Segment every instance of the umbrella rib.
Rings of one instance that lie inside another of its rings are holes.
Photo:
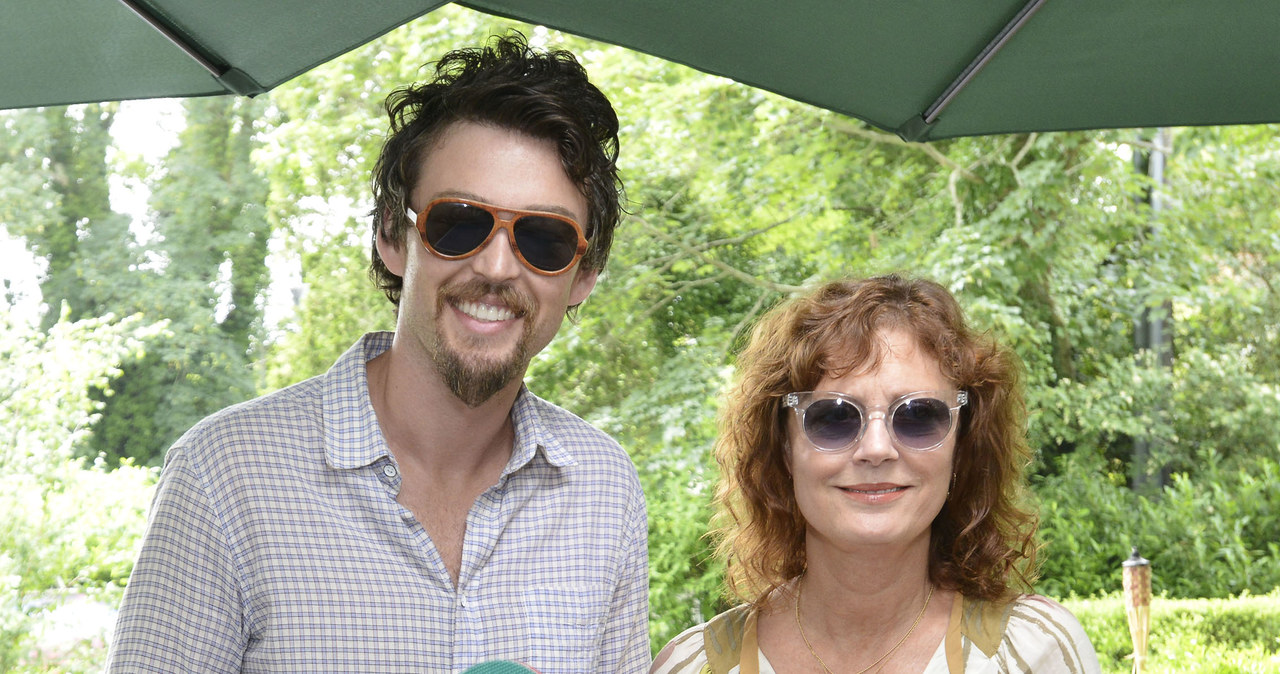
[[[155,15],[148,9],[135,0],[119,0],[129,9],[191,58],[214,77],[220,83],[232,93],[251,96],[267,90],[241,70],[216,62]]]
[[[983,49],[978,55],[960,74],[925,112],[923,118],[926,125],[932,125],[946,108],[954,99],[1004,46],[1012,36],[1018,32],[1042,6],[1047,0],[1030,0]]]

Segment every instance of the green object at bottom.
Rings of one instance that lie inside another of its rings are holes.
[[[471,667],[464,671],[463,674],[528,674],[535,671],[518,663],[510,661],[491,661],[478,664]]]

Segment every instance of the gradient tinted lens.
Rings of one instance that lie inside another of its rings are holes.
[[[516,245],[527,262],[538,269],[549,272],[560,271],[572,263],[577,254],[579,239],[577,230],[566,221],[550,217],[530,215],[518,218],[513,225]]]
[[[818,448],[836,450],[847,446],[862,432],[863,418],[859,409],[848,401],[837,399],[814,400],[804,412],[804,431],[809,440]]]
[[[426,216],[423,235],[431,247],[441,255],[450,256],[461,256],[472,252],[487,239],[494,225],[494,217],[483,208],[461,203],[443,202],[431,206]]]
[[[913,449],[927,449],[937,446],[946,438],[951,426],[951,412],[945,402],[933,398],[914,398],[901,402],[892,413],[892,431],[898,442],[904,446]]]

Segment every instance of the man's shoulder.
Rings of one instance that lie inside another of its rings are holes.
[[[236,446],[251,445],[271,445],[279,441],[320,433],[323,392],[321,377],[316,377],[222,409],[207,416],[191,427],[172,447],[200,455],[220,453]]]
[[[552,432],[566,433],[590,439],[615,446],[619,446],[617,442],[609,435],[572,412],[538,396],[530,391],[526,391],[524,395],[525,401],[543,424]]]
[[[314,434],[323,432],[325,411],[358,395],[362,389],[361,374],[367,348],[384,348],[390,338],[382,333],[371,333],[364,336],[345,352],[328,371],[266,394],[222,409],[197,422],[174,446],[197,452],[213,451],[228,444],[262,443],[269,447],[274,442],[294,443],[301,439],[310,440]]]
[[[541,430],[549,434],[567,448],[578,459],[585,458],[576,456],[585,449],[588,456],[596,456],[629,459],[625,451],[617,441],[605,432],[577,415],[526,390],[521,401],[541,426]]]
[[[642,499],[638,475],[631,457],[614,438],[577,415],[526,390],[517,403],[517,424],[525,427],[525,432],[530,432],[551,464],[558,466],[577,466],[570,472],[587,481],[613,484],[632,498]]]

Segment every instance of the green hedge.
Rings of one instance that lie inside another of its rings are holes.
[[[1041,525],[1039,534],[1044,546],[1037,591],[1048,596],[1097,596],[1120,590],[1120,565],[1135,544],[1152,563],[1154,592],[1159,595],[1180,598],[1225,598],[1248,594],[1263,595],[1280,586],[1280,487],[1280,462],[1261,457],[1249,468],[1224,468],[1207,457],[1197,476],[1174,474],[1166,487],[1153,494],[1138,494],[1127,488],[1124,467],[1081,451],[1057,461],[1055,474],[1035,478],[1035,493],[1040,502]]]
[[[1267,673],[1280,672],[1280,589],[1264,596],[1245,596],[1229,599],[1172,599],[1157,597],[1152,601],[1147,673]],[[1119,674],[1131,672],[1133,649],[1121,594],[1095,599],[1072,599],[1061,602],[1075,614],[1090,637],[1101,661],[1103,672]]]

